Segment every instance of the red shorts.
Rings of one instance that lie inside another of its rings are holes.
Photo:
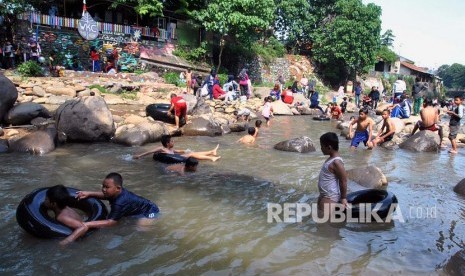
[[[176,104],[174,110],[175,108],[175,116],[182,117],[186,115],[187,111],[187,107],[186,103],[179,103],[181,104]]]

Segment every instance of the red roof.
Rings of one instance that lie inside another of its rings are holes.
[[[412,70],[422,73],[429,74],[425,68],[423,68],[416,66],[413,64],[406,62],[401,62],[401,65],[406,67]]]

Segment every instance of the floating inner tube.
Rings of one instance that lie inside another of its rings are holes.
[[[385,219],[389,213],[392,204],[397,204],[398,202],[397,197],[392,193],[384,190],[370,189],[362,190],[348,194],[347,197],[347,201],[352,204],[352,208],[346,211],[351,211],[351,218],[359,218],[362,211],[365,214],[374,209],[379,202],[381,207],[376,212],[380,218]],[[371,209],[367,211],[365,210],[367,207],[362,207],[359,205],[363,203],[370,203]],[[394,207],[392,211],[396,210]]]
[[[48,188],[40,188],[27,195],[20,203],[16,212],[16,218],[19,225],[27,232],[39,238],[53,238],[69,236],[74,230],[57,221],[49,216],[47,208],[43,206]],[[85,221],[104,220],[107,216],[107,210],[104,204],[99,199],[90,198],[79,200],[75,199],[75,195],[78,190],[73,188],[67,188],[70,197],[74,199],[71,203],[70,207],[81,210],[85,213],[87,218]]]
[[[178,154],[174,154],[158,153],[154,153],[153,158],[156,161],[169,164],[184,163],[186,162],[187,158],[182,156]]]
[[[312,120],[321,121],[329,121],[330,119],[329,117],[325,116],[317,116],[312,118],[314,119]]]
[[[164,122],[166,123],[175,124],[175,118],[173,114],[170,117],[167,113],[171,106],[170,104],[151,104],[146,107],[146,114],[150,116],[155,120]],[[180,120],[180,126],[184,125],[185,121],[183,117],[181,117]]]

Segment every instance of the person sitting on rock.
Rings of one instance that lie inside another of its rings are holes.
[[[426,99],[423,105],[423,109],[421,109],[420,114],[421,120],[417,121],[412,131],[412,137],[416,132],[418,130],[422,131],[425,130],[429,130],[434,132],[437,131],[440,139],[439,147],[442,147],[443,131],[442,126],[438,125],[439,119],[439,109],[433,107],[433,103],[431,99]]]
[[[281,96],[280,84],[279,86],[279,84],[275,84],[273,89],[270,91],[270,95],[273,99],[274,100],[280,100]]]
[[[168,113],[169,116],[174,109],[174,111],[176,128],[179,128],[179,122],[181,117],[184,117],[186,123],[188,122],[187,111],[187,103],[184,98],[179,96],[179,98],[175,93],[171,94],[171,106],[167,113]]]
[[[331,118],[334,119],[338,120],[341,119],[342,115],[342,111],[340,107],[335,103],[331,103],[331,108],[330,110],[331,114]]]
[[[400,98],[402,102],[395,104],[389,108],[391,113],[391,117],[396,118],[394,117],[398,117],[402,119],[407,118],[409,118],[411,114],[412,108],[411,104],[408,98],[405,94],[402,94]]]
[[[222,89],[220,85],[219,80],[215,79],[214,81],[213,90],[213,98],[218,100],[224,100],[226,97],[226,92]]]
[[[292,87],[290,86],[281,94],[281,98],[284,103],[288,104],[292,104],[294,99],[294,96],[292,91]]]
[[[220,156],[217,156],[217,152],[219,145],[216,146],[213,150],[201,152],[191,152],[187,150],[174,150],[174,142],[170,135],[163,135],[161,138],[162,147],[156,147],[155,149],[139,154],[133,155],[133,159],[138,159],[147,155],[160,152],[167,154],[177,155],[176,157],[183,160],[183,164],[189,157],[193,157],[199,160],[209,160],[214,162],[221,158]]]
[[[391,119],[390,118],[390,110],[386,109],[382,111],[383,124],[381,129],[373,140],[369,145],[369,147],[373,148],[385,142],[390,141],[392,140],[396,130],[395,125]]]

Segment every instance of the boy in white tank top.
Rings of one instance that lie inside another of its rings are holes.
[[[325,205],[333,203],[341,203],[345,206],[347,206],[347,175],[345,170],[343,161],[338,152],[339,146],[338,136],[332,132],[327,132],[320,137],[320,143],[321,149],[324,155],[330,155],[323,165],[319,175],[318,186],[320,194],[318,200],[318,209],[319,217],[322,217]]]

